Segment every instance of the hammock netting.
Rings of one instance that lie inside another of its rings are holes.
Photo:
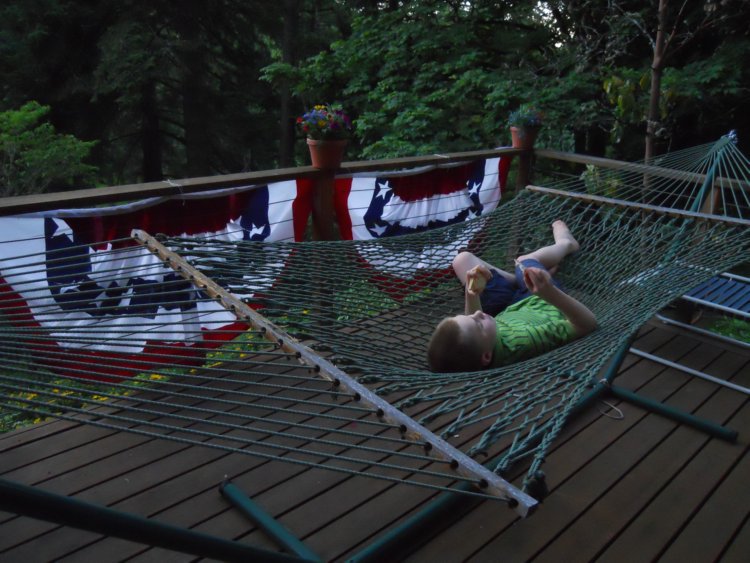
[[[750,236],[747,227],[595,204],[550,194],[523,192],[492,215],[453,227],[379,241],[347,241],[277,245],[170,239],[164,243],[231,291],[249,291],[253,279],[273,279],[279,264],[284,263],[283,273],[270,285],[244,297],[246,301],[297,338],[330,357],[341,368],[368,383],[379,382],[378,393],[414,392],[394,405],[407,411],[418,403],[430,405],[417,419],[426,424],[442,416],[453,420],[441,432],[447,439],[467,426],[487,419],[492,424],[469,450],[470,456],[483,452],[504,435],[515,436],[499,471],[516,461],[515,450],[528,454],[526,439],[536,435],[540,427],[548,428],[547,439],[537,450],[542,453],[567,416],[617,348],[658,311],[692,287],[746,259]],[[593,309],[601,326],[595,333],[542,356],[500,369],[459,374],[435,374],[426,369],[425,349],[433,329],[442,318],[462,311],[463,290],[450,269],[451,260],[459,250],[468,249],[495,265],[512,272],[513,257],[551,243],[551,222],[564,219],[581,244],[580,252],[566,260],[558,277],[569,293]]]
[[[522,458],[530,458],[524,485],[535,477],[550,445],[579,401],[595,385],[613,355],[657,312],[696,285],[747,260],[750,238],[748,226],[747,164],[732,142],[698,148],[702,157],[679,155],[653,162],[662,172],[646,174],[639,164],[630,169],[588,168],[585,172],[544,182],[554,190],[526,189],[491,214],[451,226],[402,236],[365,241],[281,242],[226,241],[203,237],[158,237],[162,244],[286,332],[469,456],[493,456],[492,468],[501,475]],[[420,449],[408,449],[402,427],[382,421],[377,413],[300,363],[298,356],[269,341],[241,315],[231,316],[193,280],[177,276],[154,287],[149,299],[170,298],[148,322],[136,326],[137,303],[116,337],[107,332],[121,349],[106,362],[89,354],[101,343],[95,327],[60,335],[61,328],[47,330],[31,321],[26,306],[5,307],[1,347],[3,408],[36,416],[79,417],[85,414],[90,423],[306,465],[441,488],[454,487],[456,475]],[[499,267],[512,272],[514,257],[552,242],[551,223],[562,218],[582,246],[565,260],[557,277],[569,293],[591,308],[601,325],[595,332],[541,356],[498,369],[454,374],[434,374],[427,369],[424,349],[439,320],[463,310],[463,289],[451,270],[452,258],[466,249]],[[168,325],[182,305],[202,303],[193,313],[194,346],[171,346]],[[142,258],[151,252],[113,240],[109,256],[114,270],[136,257],[133,268],[156,267]],[[120,296],[93,290],[85,305],[93,310],[115,305]],[[159,336],[160,343],[128,359],[129,345],[141,345],[144,332]],[[383,447],[363,446],[356,460],[350,452],[368,436],[383,440]],[[656,205],[716,214],[681,213],[649,208]],[[220,337],[209,343],[202,335],[213,322]],[[177,403],[183,410],[166,424],[163,420]],[[76,398],[71,402],[41,400],[69,395]],[[58,256],[62,269],[71,258],[69,252]],[[189,406],[210,396],[212,406]],[[437,476],[449,480],[449,485],[435,485]],[[4,264],[5,279],[13,264]],[[34,272],[26,259],[25,273]],[[37,264],[51,259],[40,255]],[[241,429],[251,432],[236,438]]]

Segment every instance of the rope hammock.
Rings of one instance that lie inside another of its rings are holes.
[[[206,237],[134,237],[148,246],[133,246],[133,240],[110,241],[109,250],[99,254],[99,285],[54,308],[47,292],[22,300],[9,288],[16,268],[64,294],[67,278],[82,254],[69,248],[2,261],[4,314],[0,328],[0,397],[2,408],[32,417],[85,418],[90,424],[275,460],[444,490],[479,483],[470,494],[490,496],[495,481],[474,466],[467,474],[455,469],[492,456],[494,473],[501,476],[521,458],[531,458],[523,487],[533,482],[551,443],[613,356],[652,315],[697,284],[746,260],[750,242],[747,212],[746,178],[720,171],[671,173],[669,188],[637,166],[634,173],[617,171],[617,191],[612,191],[607,170],[589,169],[585,175],[547,182],[552,189],[528,188],[491,214],[442,228],[382,240],[262,243],[249,240],[229,241]],[[567,258],[558,277],[569,293],[593,310],[601,326],[594,333],[541,356],[495,370],[443,375],[427,371],[424,349],[437,322],[463,309],[463,291],[449,266],[458,251],[468,249],[498,267],[512,270],[513,258],[551,242],[551,222],[563,219],[581,244],[581,251]],[[116,287],[116,276],[128,267],[140,277],[139,300],[129,299],[120,325],[77,325],[80,315],[121,307],[133,290]],[[731,199],[713,198],[735,214],[721,219],[694,210],[696,179],[708,186],[701,193],[732,193]],[[188,345],[169,334],[176,322],[195,335]],[[116,350],[103,358],[101,336],[115,331]],[[657,204],[691,202],[687,213],[653,208]],[[503,497],[512,505],[529,501],[522,494],[504,489]],[[358,380],[342,385],[345,375]]]
[[[206,274],[228,288],[248,288],[247,280],[270,277],[276,265],[288,255],[282,275],[273,286],[245,296],[246,301],[298,338],[310,342],[315,350],[331,351],[334,363],[368,383],[381,382],[380,395],[408,391],[415,393],[393,404],[407,411],[416,405],[427,405],[427,412],[417,417],[424,424],[447,416],[453,419],[441,433],[447,438],[484,419],[492,424],[469,450],[469,455],[478,455],[504,436],[515,435],[499,469],[504,470],[517,460],[516,451],[526,455],[526,441],[542,426],[549,428],[548,439],[539,447],[535,467],[571,410],[616,349],[655,313],[690,288],[746,259],[750,234],[745,223],[732,224],[645,212],[641,209],[607,206],[546,193],[526,191],[489,217],[457,226],[383,241],[347,241],[290,245],[223,244],[189,239],[169,239],[164,243],[199,267]],[[550,242],[550,225],[556,218],[565,220],[581,244],[581,251],[566,260],[559,278],[572,295],[592,308],[601,325],[593,334],[540,357],[500,369],[462,374],[434,374],[426,369],[424,351],[434,326],[444,317],[462,310],[462,289],[448,267],[454,254],[466,247],[493,264],[512,270],[512,258]]]

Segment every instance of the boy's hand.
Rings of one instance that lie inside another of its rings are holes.
[[[468,271],[466,275],[466,291],[469,295],[480,296],[486,287],[487,282],[491,279],[492,275],[488,268],[482,265],[477,265]]]
[[[548,271],[534,267],[525,268],[524,275],[524,280],[528,289],[532,294],[537,295],[543,298],[551,291],[554,286],[551,281],[551,277]]]

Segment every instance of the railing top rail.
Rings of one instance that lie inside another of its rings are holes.
[[[706,175],[657,166],[623,161],[594,156],[571,153],[548,149],[536,149],[533,154],[538,157],[582,164],[590,164],[609,169],[622,170],[629,172],[647,174],[653,176],[683,181],[690,181],[701,184],[706,179]],[[714,180],[716,185],[736,189],[746,188],[747,184],[738,180],[719,177]]]

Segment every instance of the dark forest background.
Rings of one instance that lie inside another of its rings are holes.
[[[357,131],[346,158],[352,160],[473,150],[509,144],[507,114],[524,102],[539,104],[546,116],[538,146],[629,160],[643,159],[649,143],[654,154],[710,142],[735,128],[743,148],[750,135],[750,35],[750,2],[739,0],[436,1],[308,0],[148,0],[2,0],[0,16],[0,194],[9,195],[267,169],[307,163],[306,149],[294,129],[294,119],[314,103],[340,102],[352,116]]]

